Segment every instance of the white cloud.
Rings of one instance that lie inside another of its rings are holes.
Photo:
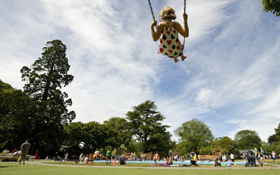
[[[231,138],[234,139],[235,134],[240,131],[243,130],[251,130],[256,131],[262,140],[263,141],[267,141],[268,137],[269,136],[275,133],[274,129],[277,128],[279,120],[279,118],[278,117],[262,116],[257,116],[248,120],[236,120],[238,121],[233,120],[227,121],[234,124],[238,124],[238,127],[237,127],[233,130],[229,132],[228,133]]]
[[[74,75],[74,81],[65,89],[73,101],[72,109],[76,111],[77,115],[76,121],[88,121],[95,120],[101,122],[113,116],[124,117],[126,112],[148,99],[155,100],[162,114],[166,116],[165,123],[171,125],[170,133],[184,122],[196,117],[214,127],[213,131],[215,135],[227,134],[234,135],[239,129],[248,129],[257,130],[263,139],[273,133],[273,129],[279,121],[279,72],[280,39],[278,32],[280,28],[277,18],[262,11],[261,3],[250,1],[214,0],[210,1],[200,0],[187,2],[187,11],[189,18],[190,37],[186,41],[187,61],[175,64],[172,60],[156,54],[158,43],[153,42],[150,33],[150,25],[152,20],[147,1],[115,0],[85,0],[81,1],[69,0],[41,0],[28,3],[4,1],[0,2],[1,13],[0,18],[1,39],[0,44],[0,74],[2,80],[18,88],[23,86],[19,71],[22,66],[29,66],[40,56],[45,42],[55,39],[61,39],[68,49],[67,54],[71,66],[70,73]],[[178,21],[182,24],[183,9],[181,0],[174,1],[153,1],[155,15],[166,5],[174,7],[178,17]],[[230,124],[231,128],[219,128],[219,124],[223,125]]]

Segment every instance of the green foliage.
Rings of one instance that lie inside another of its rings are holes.
[[[176,135],[180,137],[180,142],[178,145],[177,150],[181,150],[180,152],[184,154],[190,153],[191,151],[198,152],[200,149],[210,145],[213,139],[213,136],[211,131],[207,125],[201,121],[197,119],[193,119],[190,121],[188,121],[184,123],[174,131]]]
[[[234,141],[228,137],[225,136],[225,137],[216,138],[212,143],[211,146],[213,150],[212,150],[214,155],[216,155],[216,154],[220,153],[228,155],[234,152],[235,148],[234,150]]]
[[[142,152],[143,148],[143,146],[141,142],[137,142],[137,140],[133,139],[131,139],[127,148],[127,152],[139,152],[137,153]]]
[[[12,92],[15,90],[10,84],[3,82],[0,78],[0,92],[5,92],[3,93]]]
[[[88,140],[85,141],[85,146],[89,149],[93,150],[107,147],[108,146],[110,146],[111,142],[109,142],[115,139],[115,137],[114,137],[116,133],[114,131],[110,130],[104,125],[97,122],[88,122],[90,123],[86,123],[84,129],[85,131],[88,135]]]
[[[68,59],[66,57],[66,46],[59,40],[52,40],[54,41],[49,41],[43,49],[42,57],[37,59],[34,63],[31,68],[24,66],[21,70],[22,76],[22,80],[27,82],[24,86],[24,96],[18,92],[11,98],[12,102],[8,102],[11,107],[5,109],[9,109],[13,112],[8,114],[11,116],[7,118],[6,123],[11,123],[10,127],[13,132],[11,133],[17,133],[22,132],[22,135],[26,134],[24,139],[21,138],[18,142],[23,142],[29,136],[31,139],[32,145],[31,149],[39,149],[41,153],[54,152],[59,149],[63,136],[63,124],[69,124],[75,117],[75,111],[68,111],[67,107],[72,105],[72,101],[68,97],[67,93],[61,91],[62,86],[66,86],[73,80],[73,76],[67,73],[70,67],[68,63]],[[16,122],[20,123],[20,127],[15,129],[15,125]]]
[[[272,145],[273,143],[277,143],[278,142],[277,135],[275,134],[271,135],[268,137],[268,143]]]
[[[270,153],[274,150],[272,146],[271,146],[267,143],[266,142],[262,142],[261,148],[267,153]]]
[[[212,155],[213,153],[213,148],[211,146],[207,146],[199,149],[199,154],[202,155]]]
[[[63,144],[64,145],[65,145],[77,148],[79,147],[80,143],[85,141],[86,140],[85,136],[86,138],[88,135],[84,129],[84,126],[85,124],[81,122],[73,122],[68,125],[64,125],[64,132],[65,138]]]
[[[236,134],[234,139],[237,147],[239,149],[252,149],[254,146],[258,148],[261,146],[262,142],[257,132],[256,131],[248,130],[242,130],[237,133]]]
[[[262,0],[263,8],[264,11],[267,12],[271,12],[277,16],[280,16],[280,0]]]
[[[7,101],[9,101],[5,98],[15,91],[15,90],[11,85],[4,82],[0,79],[0,123],[3,119],[3,115],[4,116],[9,113],[9,112],[6,106],[7,106]]]
[[[273,129],[275,130],[275,134],[274,134],[270,136],[269,136],[268,140],[268,144],[270,148],[270,151],[274,151],[273,150],[277,153],[280,153],[280,123],[279,123],[277,128]]]
[[[277,142],[280,141],[280,123],[279,123],[277,128],[275,128],[275,139]]]
[[[68,60],[66,56],[66,46],[59,40],[52,40],[54,41],[49,41],[43,49],[42,57],[37,59],[33,64],[31,68],[24,66],[21,70],[22,76],[22,80],[28,82],[24,86],[24,92],[38,101],[40,105],[41,109],[40,117],[45,117],[47,121],[45,122],[53,122],[51,121],[60,122],[66,124],[72,121],[75,117],[75,113],[72,111],[68,112],[67,107],[72,105],[72,100],[68,99],[68,94],[59,90],[64,86],[66,86],[71,83],[74,77],[68,73],[70,66],[68,63]]]
[[[132,137],[132,134],[129,129],[129,124],[127,120],[123,118],[115,117],[113,117],[106,121],[104,121],[104,125],[110,130],[114,133],[116,133],[113,137],[111,145],[112,146],[115,148],[117,148],[121,146],[123,143],[126,148],[129,144]]]
[[[171,147],[172,143],[171,138],[171,134],[165,130],[170,126],[164,125],[162,125],[161,120],[162,122],[165,118],[158,110],[157,112],[157,107],[154,102],[147,100],[145,102],[133,107],[133,111],[129,111],[126,115],[129,122],[130,129],[132,133],[136,138],[136,140],[142,143],[143,152],[146,153],[151,151],[154,152],[156,151],[161,152],[167,152],[170,147]]]
[[[82,123],[80,122],[74,122],[70,124],[65,126],[64,125],[65,137],[66,135],[64,142],[65,145],[71,146],[77,149],[81,143],[83,143],[83,147],[82,148],[84,152],[91,153],[98,149],[106,147],[109,143],[108,144],[108,139],[112,139],[109,134],[110,133],[104,125],[97,122]]]
[[[0,148],[4,148],[13,149],[20,146],[22,142],[31,136],[33,131],[32,131],[34,123],[33,122],[35,117],[34,112],[36,109],[36,105],[35,101],[30,98],[20,90],[13,90],[9,93],[5,93],[5,91],[0,92],[0,117]]]

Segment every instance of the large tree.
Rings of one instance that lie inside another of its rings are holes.
[[[68,73],[70,67],[66,54],[66,46],[59,40],[54,40],[46,43],[46,45],[43,49],[42,57],[39,57],[30,68],[25,65],[21,70],[22,76],[22,80],[27,82],[24,86],[24,92],[37,101],[38,112],[35,119],[35,126],[32,135],[35,142],[35,146],[37,146],[42,150],[48,152],[55,149],[56,150],[60,145],[62,138],[63,124],[69,124],[75,117],[75,111],[68,111],[67,107],[72,105],[72,101],[66,92],[62,92],[61,88],[66,86],[71,83],[74,77]]]
[[[211,131],[207,125],[201,121],[197,119],[193,119],[184,123],[174,131],[176,135],[180,138],[179,142],[177,146],[177,150],[179,150],[181,154],[186,154],[191,152],[192,151],[198,152],[200,149],[210,145],[213,140],[213,135]]]
[[[238,149],[252,149],[254,146],[258,148],[262,145],[262,141],[259,136],[257,132],[252,130],[242,130],[238,132],[237,132],[234,138],[234,140]]]
[[[171,137],[171,135],[166,129],[170,126],[164,125],[161,123],[165,118],[158,110],[157,112],[157,107],[155,104],[155,102],[147,100],[145,102],[133,107],[133,111],[131,111],[127,112],[127,118],[129,122],[130,129],[132,133],[135,137],[137,141],[139,141],[142,145],[143,150],[141,150],[145,153],[152,151],[157,151],[161,152],[168,151],[172,144]]]
[[[280,0],[262,0],[263,8],[264,11],[267,12],[271,12],[277,16],[280,16]]]

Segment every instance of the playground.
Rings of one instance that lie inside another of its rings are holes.
[[[280,0],[235,1],[214,0],[210,1],[202,0],[197,1],[187,0],[162,1],[150,0],[139,1],[135,0],[100,0],[66,1],[44,0],[31,2],[2,0],[0,4],[1,10],[0,26],[1,30],[0,85],[0,152],[0,175],[49,175],[126,174],[133,175],[148,174],[163,175],[168,174],[247,175],[268,175],[280,174],[280,142],[279,104],[280,100],[279,72],[280,38],[279,8]]]

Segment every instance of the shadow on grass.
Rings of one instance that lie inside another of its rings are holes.
[[[0,169],[3,168],[8,168],[10,166],[1,166],[0,164]]]

